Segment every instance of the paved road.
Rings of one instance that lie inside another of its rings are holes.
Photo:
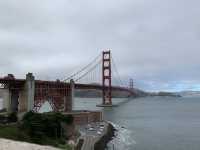
[[[89,124],[81,126],[80,125],[80,130],[82,134],[82,137],[80,138],[84,139],[84,142],[81,150],[94,150],[94,145],[107,131],[108,124],[105,122],[99,122],[95,123]]]

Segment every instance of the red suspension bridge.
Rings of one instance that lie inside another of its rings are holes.
[[[9,111],[17,111],[22,112],[26,111],[33,110],[37,112],[45,101],[49,101],[50,104],[54,111],[62,111],[66,112],[72,110],[72,103],[74,95],[74,91],[77,89],[87,89],[102,90],[102,106],[112,106],[112,91],[121,91],[128,92],[130,96],[135,96],[135,91],[133,87],[133,82],[134,81],[130,80],[130,87],[126,87],[122,80],[120,76],[115,62],[112,56],[110,51],[104,51],[88,64],[73,74],[67,77],[62,80],[53,81],[49,81],[35,80],[34,76],[30,73],[27,74],[26,79],[17,79],[11,74],[7,76],[0,79],[1,90],[4,92],[4,98],[8,101],[5,105],[5,108]]]

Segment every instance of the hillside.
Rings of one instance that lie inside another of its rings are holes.
[[[87,97],[91,98],[96,97],[102,97],[102,91],[98,90],[76,90],[75,92],[75,96],[78,97]],[[119,98],[130,97],[130,93],[129,92],[121,91],[112,91],[112,97],[117,98]],[[141,90],[137,89],[135,89],[135,93],[136,93],[135,97],[147,96],[148,94],[145,92]]]

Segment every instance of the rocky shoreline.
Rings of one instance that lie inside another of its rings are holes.
[[[92,131],[88,131],[84,129],[86,129],[84,125],[84,127],[81,127],[85,130],[84,134],[80,137],[76,146],[75,150],[89,150],[87,149],[96,150],[104,150],[109,142],[113,138],[115,133],[115,129],[112,124],[105,121],[101,122],[98,122],[93,124],[92,128],[94,128],[94,130]],[[102,125],[101,127],[102,123],[104,128],[101,133],[102,134],[98,134],[101,129]],[[81,133],[83,131],[82,129]],[[91,127],[90,128],[91,130]]]
[[[111,123],[108,123],[107,130],[107,131],[94,145],[94,150],[104,150],[106,148],[109,141],[112,140],[112,139],[114,136],[115,129]]]

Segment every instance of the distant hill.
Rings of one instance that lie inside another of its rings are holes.
[[[174,92],[167,92],[162,91],[158,92],[150,92],[148,93],[150,97],[151,96],[163,96],[176,97],[180,97],[182,96],[178,93]]]
[[[182,92],[177,92],[178,94],[184,97],[190,97],[199,96],[200,98],[200,91],[180,91]]]
[[[95,97],[93,98],[98,97],[102,97],[102,91],[98,90],[76,90],[75,92],[75,96],[78,97],[90,97],[92,98]],[[117,98],[123,98],[128,97],[130,96],[129,92],[123,91],[112,91],[112,97]],[[136,94],[135,97],[147,96],[148,94],[145,92],[141,90],[137,89],[135,89]]]

